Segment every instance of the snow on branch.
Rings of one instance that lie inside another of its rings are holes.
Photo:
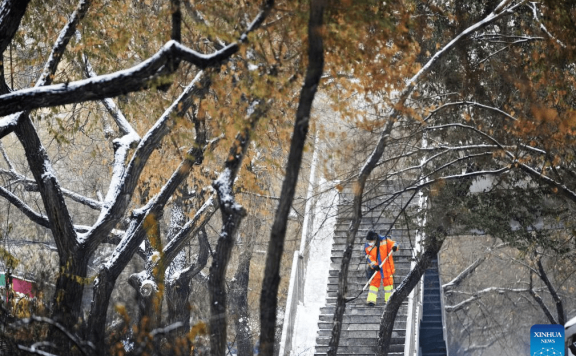
[[[18,209],[24,214],[33,222],[37,224],[46,228],[51,229],[51,225],[49,220],[46,216],[36,212],[31,208],[23,201],[4,187],[0,186],[0,196],[4,197],[4,198]],[[80,225],[74,225],[74,230],[79,233],[89,231],[88,227]]]
[[[511,288],[493,287],[489,287],[474,293],[473,296],[455,305],[451,306],[446,306],[445,309],[448,312],[455,312],[465,307],[475,301],[481,298],[484,294],[495,293],[501,294],[508,293],[530,293],[531,289],[524,289],[526,288],[520,289]]]
[[[378,165],[380,166],[387,163],[396,161],[400,159],[407,158],[422,152],[433,152],[442,151],[427,159],[419,165],[411,168],[422,167],[426,165],[425,163],[430,161],[436,158],[449,152],[455,152],[462,151],[494,149],[499,149],[503,147],[510,150],[514,150],[515,146],[509,146],[505,145],[503,146],[495,145],[479,144],[477,145],[447,146],[448,145],[438,145],[426,147],[418,147],[412,151],[406,152],[402,154],[398,155],[379,161]]]
[[[461,284],[463,280],[470,276],[487,258],[490,253],[495,249],[497,249],[508,246],[508,243],[502,243],[496,246],[488,248],[488,253],[478,259],[466,268],[457,276],[451,281],[441,286],[445,294],[446,293],[452,290]]]
[[[564,184],[553,179],[549,177],[543,173],[526,164],[515,161],[519,168],[526,172],[531,176],[537,180],[542,181],[551,186],[557,188],[561,192],[569,199],[576,202],[576,192],[570,189]]]
[[[566,49],[567,47],[564,43],[550,33],[543,23],[541,21],[538,16],[536,4],[536,2],[530,2],[527,7],[530,7],[532,11],[534,20],[538,23],[541,30],[552,39],[556,41],[562,48]]]
[[[145,61],[131,68],[112,73],[77,81],[35,88],[24,89],[0,96],[0,115],[4,116],[18,111],[35,109],[42,107],[56,106],[92,100],[99,100],[145,89],[159,83],[159,79],[154,75],[172,58],[180,58],[204,68],[218,64],[229,57],[238,50],[238,45],[234,43],[210,55],[200,54],[174,41],[168,41],[157,53]]]
[[[190,104],[189,97],[200,90],[198,83],[205,72],[200,71],[183,92],[170,106],[141,140],[126,168],[121,156],[125,154],[129,147],[123,146],[118,147],[115,153],[113,173],[102,211],[92,230],[87,234],[81,237],[81,243],[91,240],[94,236],[97,239],[89,243],[97,245],[99,239],[106,235],[126,209],[131,196],[138,182],[139,177],[150,156],[159,143],[170,130],[174,123],[174,115],[183,116]]]
[[[488,134],[472,126],[458,123],[452,123],[454,124],[449,124],[434,126],[427,127],[426,130],[441,130],[449,128],[455,128],[453,127],[467,129],[475,132],[484,137],[498,146],[510,157],[514,159],[514,155],[510,152],[506,150],[503,145],[498,142],[495,138]]]
[[[19,121],[20,113],[16,113],[9,115],[0,119],[0,139],[13,132],[15,128]]]
[[[157,53],[141,63],[130,68],[99,76],[82,80],[53,85],[23,89],[6,94],[0,96],[0,116],[4,116],[21,111],[53,106],[63,105],[93,100],[99,100],[149,88],[160,84],[160,78],[174,71],[176,67],[166,66],[174,60],[183,60],[203,69],[217,66],[239,51],[240,44],[247,41],[247,35],[258,28],[270,12],[273,6],[273,0],[268,0],[264,3],[263,8],[237,42],[232,43],[210,54],[204,54],[193,50],[173,40],[168,41]]]
[[[534,147],[528,145],[522,144],[520,144],[517,146],[526,150],[544,155],[547,155],[548,153],[547,151]]]
[[[437,130],[451,128],[462,128],[474,131],[484,137],[496,144],[507,156],[511,158],[513,165],[518,167],[533,177],[544,182],[553,187],[557,188],[572,201],[576,201],[576,192],[570,189],[564,184],[553,179],[547,176],[542,172],[524,163],[520,163],[515,155],[511,151],[507,150],[505,146],[499,143],[495,138],[476,128],[471,126],[457,123],[450,124],[426,127],[426,130]],[[521,145],[519,147],[542,154],[548,154],[544,151],[527,145]]]
[[[464,270],[450,282],[441,286],[445,294],[446,293],[451,290],[455,288],[465,279],[469,276],[488,258],[486,254],[478,259]]]
[[[430,118],[439,112],[445,109],[456,106],[475,106],[484,109],[496,112],[514,121],[517,121],[517,119],[511,115],[502,110],[495,107],[475,102],[467,101],[462,101],[458,102],[452,102],[444,104],[430,112],[429,114],[423,121],[427,122]]]
[[[212,217],[216,210],[214,209],[216,202],[214,196],[210,196],[207,200],[195,214],[193,218],[184,225],[181,229],[166,245],[163,250],[163,257],[165,265],[171,264],[171,262],[188,242],[194,236],[198,233]]]
[[[35,84],[35,87],[39,87],[47,85],[51,83],[59,63],[67,45],[75,32],[79,22],[85,15],[88,9],[91,0],[81,0],[67,23],[61,31],[52,49],[47,61],[44,66],[42,73]],[[0,138],[1,138],[12,132],[18,123],[27,113],[25,112],[16,112],[0,120]]]
[[[106,263],[105,268],[112,269],[121,270],[120,266],[123,262],[127,262],[146,236],[146,229],[144,226],[144,221],[149,218],[153,218],[160,215],[169,199],[180,185],[187,178],[193,167],[197,162],[194,154],[190,153],[197,149],[193,147],[186,156],[186,157],[157,195],[152,198],[143,208],[134,211],[131,221],[131,227],[126,232],[124,236],[109,259]],[[183,246],[184,242],[189,240],[188,234],[198,226],[202,227],[210,218],[214,211],[210,213],[209,208],[213,205],[212,196],[199,210],[191,221],[187,223],[177,235],[171,241],[167,246],[172,246],[171,249],[166,251],[170,258],[174,258]],[[90,241],[91,245],[96,242]],[[95,230],[90,231],[93,234]]]
[[[404,192],[421,189],[427,186],[432,185],[439,182],[443,180],[456,180],[481,176],[494,175],[499,175],[507,172],[512,169],[509,167],[504,167],[499,169],[493,170],[478,171],[455,175],[441,177],[434,179],[418,184],[413,185],[404,189]]]
[[[433,55],[423,67],[408,81],[407,86],[403,91],[403,95],[405,93],[411,92],[417,82],[429,72],[434,64],[460,41],[469,35],[508,14],[512,13],[526,1],[522,0],[515,4],[510,6],[508,5],[514,1],[508,0],[504,0],[489,14],[485,18],[464,30],[447,44]]]
[[[438,172],[451,166],[459,162],[469,160],[467,159],[491,156],[494,154],[491,152],[481,152],[483,153],[473,154],[458,158],[439,167],[425,176],[420,177],[419,181],[424,180]],[[420,170],[424,169],[427,164],[444,153],[449,151],[445,151],[433,157],[422,162],[418,165],[408,167],[404,169],[387,174],[385,180],[390,178],[401,174],[407,172],[415,170]]]

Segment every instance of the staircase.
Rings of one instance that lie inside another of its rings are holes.
[[[446,343],[444,339],[444,335],[442,319],[442,308],[438,267],[438,260],[437,256],[433,261],[431,266],[427,269],[424,276],[423,303],[423,317],[420,326],[420,347],[422,351],[422,356],[443,356],[447,355],[446,347]]]
[[[367,281],[365,274],[365,257],[363,249],[367,232],[372,229],[382,235],[386,234],[393,221],[394,214],[389,212],[399,211],[401,204],[405,204],[407,199],[398,198],[395,205],[387,209],[388,216],[383,215],[380,205],[394,191],[400,188],[389,185],[373,188],[363,207],[363,216],[356,239],[349,270],[348,283],[348,297],[356,296],[363,287]],[[342,331],[337,355],[375,355],[376,349],[380,319],[384,309],[384,294],[381,287],[376,307],[365,306],[367,291],[355,300],[347,304],[343,320]],[[341,194],[334,234],[334,242],[331,253],[331,263],[328,280],[326,305],[320,311],[319,329],[316,341],[315,356],[325,355],[327,351],[332,328],[338,284],[338,275],[341,264],[346,237],[346,232],[351,221],[352,213],[352,195],[350,191],[345,190]],[[396,271],[394,278],[394,286],[397,287],[400,282],[409,272],[412,259],[412,247],[414,243],[414,232],[406,229],[393,228],[389,233],[391,237],[399,246],[399,250],[393,254]],[[405,301],[399,310],[394,326],[388,355],[404,355],[406,335],[408,310],[408,301]]]

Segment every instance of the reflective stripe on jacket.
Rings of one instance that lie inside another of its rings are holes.
[[[373,246],[367,243],[365,245],[365,250],[367,262],[373,266],[379,266],[386,257],[390,252],[395,244],[393,240],[384,237],[380,237],[381,240],[379,249],[380,251],[380,256],[378,256],[377,251],[374,244]],[[380,270],[382,277],[385,278],[390,276],[395,273],[395,268],[393,258],[391,254],[388,259],[384,264]]]

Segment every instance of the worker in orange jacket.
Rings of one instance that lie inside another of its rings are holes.
[[[388,302],[393,290],[393,278],[392,276],[395,272],[394,262],[391,254],[381,268],[378,268],[391,251],[397,251],[398,247],[395,242],[386,236],[382,236],[371,230],[366,237],[365,252],[368,265],[366,270],[367,278],[369,278],[376,272],[378,272],[371,281],[367,301],[367,305],[372,306],[376,305],[377,296],[380,284],[383,284],[385,295],[385,302]]]

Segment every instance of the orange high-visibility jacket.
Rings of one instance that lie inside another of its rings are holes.
[[[390,252],[395,244],[394,240],[388,239],[384,239],[384,237],[380,237],[381,240],[379,249],[380,251],[380,255],[378,259],[376,246],[371,246],[368,244],[366,244],[365,249],[366,256],[368,264],[376,265],[380,265],[382,262]],[[388,259],[384,264],[380,270],[381,275],[383,273],[382,277],[386,278],[390,276],[395,273],[395,268],[393,258],[391,254]]]

